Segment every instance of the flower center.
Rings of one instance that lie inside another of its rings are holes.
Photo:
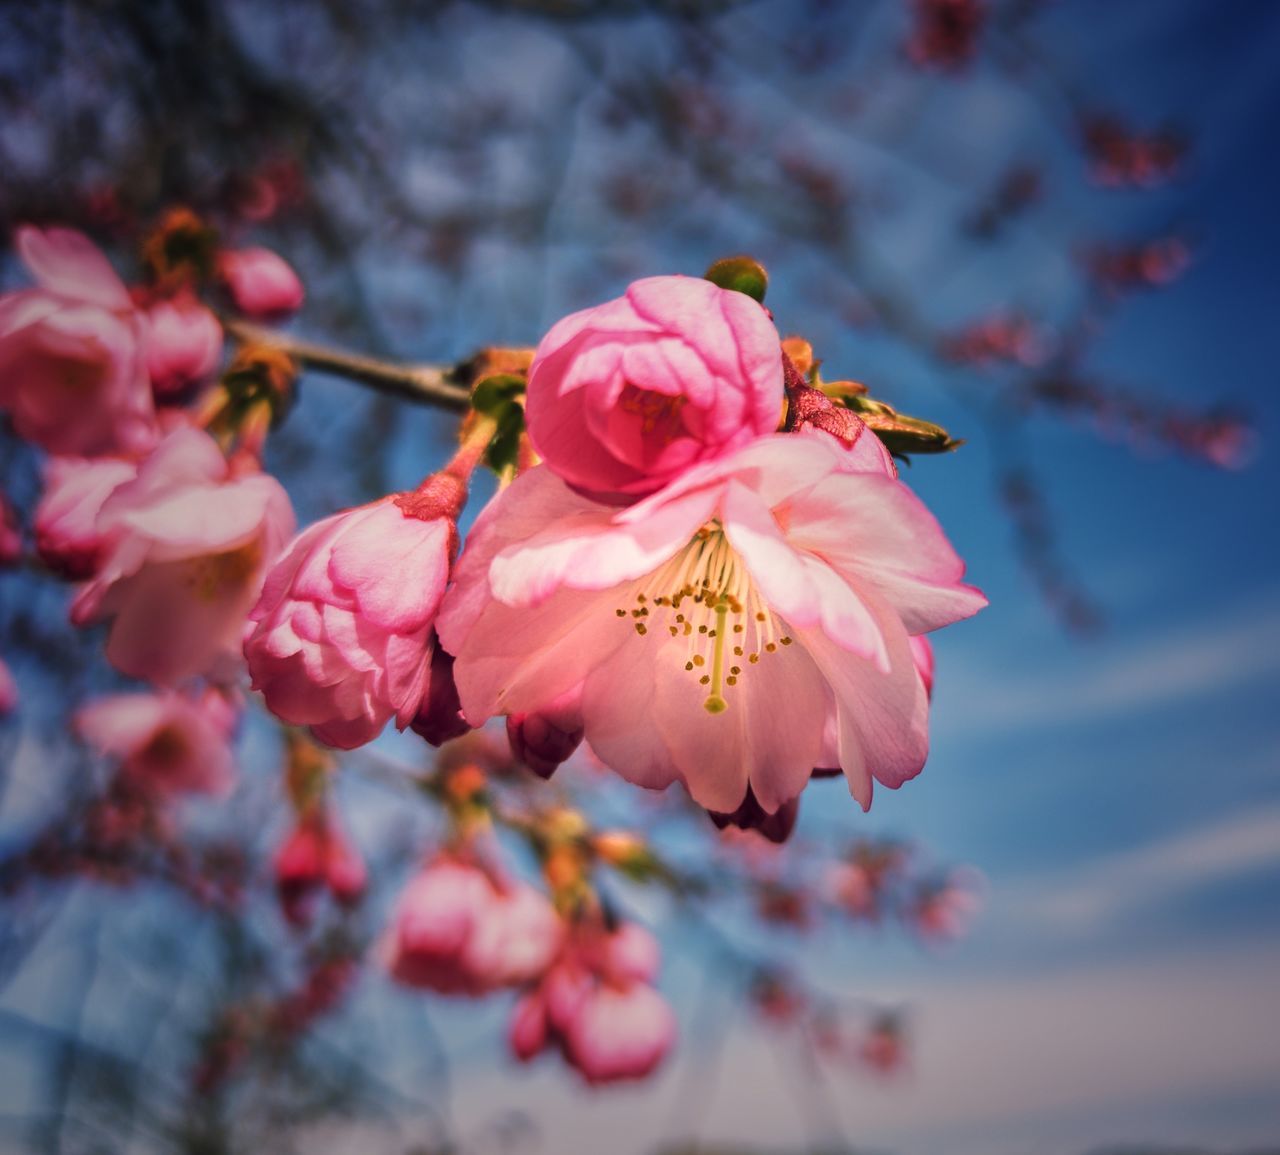
[[[617,405],[622,411],[639,417],[641,432],[647,435],[657,432],[661,438],[668,442],[675,439],[682,431],[681,411],[687,399],[683,394],[669,395],[643,389],[627,381],[618,397]]]
[[[154,732],[140,753],[140,757],[147,762],[159,768],[170,769],[189,753],[189,743],[184,732],[177,725],[170,724],[161,727]]]
[[[778,635],[778,622],[758,592],[745,566],[729,543],[718,520],[703,526],[686,546],[661,567],[633,586],[635,604],[615,609],[617,617],[628,620],[638,635],[647,636],[651,630],[665,629],[671,638],[687,638],[685,670],[695,675],[708,692],[703,708],[715,715],[727,710],[726,689],[736,686],[748,668],[794,639]]]
[[[239,548],[194,559],[188,581],[202,601],[212,602],[245,585],[256,574],[262,559],[261,543],[255,540]]]

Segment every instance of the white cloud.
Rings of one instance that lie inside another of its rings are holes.
[[[1280,805],[1255,809],[1208,826],[1095,860],[1069,874],[1029,880],[995,900],[1002,915],[1043,921],[1057,930],[1076,933],[1097,930],[1128,912],[1167,900],[1193,889],[1269,868],[1280,868]]]
[[[970,666],[943,687],[943,707],[949,732],[1000,732],[1101,720],[1192,701],[1237,687],[1265,675],[1280,672],[1280,607],[1272,600],[1249,612],[1200,622],[1195,628],[1161,632],[1136,644],[1121,638],[1092,643],[1082,649],[1082,655],[1096,659],[1092,665],[1040,674],[1034,654],[1023,650],[1018,666],[998,674]]]
[[[854,1072],[831,1071],[826,1084],[845,1133],[858,1149],[903,1151],[916,1155],[1072,1155],[1117,1140],[1229,1146],[1272,1139],[1280,1132],[1280,1101],[1268,1093],[1280,1084],[1280,1001],[1275,998],[1280,942],[1271,940],[1223,951],[1018,979],[993,978],[875,989],[875,998],[912,1007],[913,1069],[901,1080],[885,1082]],[[665,1134],[686,1082],[704,1072],[696,1112],[700,1137],[737,1141],[761,1148],[798,1149],[821,1138],[797,1084],[813,1078],[779,1039],[757,1029],[732,1030],[711,1073],[698,1036],[687,1034],[679,1057],[656,1086],[588,1094],[569,1077],[546,1067],[514,1080],[509,1070],[474,1070],[458,1083],[455,1107],[464,1132],[496,1107],[526,1109],[539,1123],[539,1152],[642,1154],[652,1151]],[[1224,1125],[1205,1105],[1251,1095],[1263,1106]],[[738,1007],[735,1021],[748,1025],[749,1014]]]

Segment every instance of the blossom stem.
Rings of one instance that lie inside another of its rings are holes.
[[[302,366],[349,379],[384,393],[419,404],[426,404],[462,413],[470,407],[470,394],[464,366],[404,365],[311,343],[278,331],[234,318],[223,317],[222,324],[227,335],[237,343],[262,345],[285,353]]]

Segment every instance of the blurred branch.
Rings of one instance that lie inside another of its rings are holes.
[[[223,326],[227,334],[238,343],[262,345],[284,352],[301,366],[352,380],[401,399],[460,412],[466,411],[470,404],[470,390],[464,383],[467,368],[465,364],[451,367],[432,365],[407,366],[319,345],[237,319],[223,319]]]

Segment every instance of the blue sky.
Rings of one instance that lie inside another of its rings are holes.
[[[939,635],[932,757],[922,776],[861,814],[837,782],[814,784],[802,808],[806,837],[888,834],[921,842],[940,860],[971,862],[987,879],[987,908],[965,941],[928,953],[892,934],[821,938],[804,949],[817,984],[911,1007],[915,1052],[910,1076],[894,1084],[833,1074],[829,1086],[846,1134],[860,1146],[920,1155],[1077,1155],[1098,1144],[1134,1141],[1233,1147],[1280,1141],[1280,574],[1278,423],[1280,168],[1273,141],[1280,114],[1280,6],[1261,0],[1066,0],[1045,6],[1037,37],[1073,84],[1142,127],[1181,123],[1195,140],[1188,172],[1160,191],[1097,190],[1052,118],[1052,98],[1016,89],[986,66],[960,78],[921,78],[892,64],[902,16],[892,3],[868,5],[857,58],[881,64],[857,78],[869,111],[854,137],[814,113],[800,72],[743,74],[737,90],[778,136],[803,133],[879,207],[866,224],[868,255],[938,325],[961,325],[995,305],[1027,303],[1047,321],[1071,312],[1078,281],[1070,262],[1073,243],[1184,227],[1198,241],[1196,262],[1175,286],[1125,301],[1090,354],[1088,368],[1169,402],[1237,401],[1254,415],[1260,448],[1247,470],[1223,473],[1161,451],[1135,452],[1058,421],[1029,421],[1022,451],[1045,479],[1064,555],[1107,613],[1106,630],[1086,640],[1063,633],[1020,568],[992,489],[994,449],[970,407],[976,383],[848,321],[822,301],[822,261],[768,237],[734,205],[676,204],[616,235],[600,230],[577,176],[614,163],[630,144],[607,139],[584,118],[563,157],[562,189],[542,244],[496,242],[462,287],[415,267],[413,254],[370,250],[363,271],[376,301],[430,304],[400,353],[437,361],[463,355],[480,343],[530,341],[557,317],[588,304],[580,284],[661,272],[695,273],[723,253],[755,248],[774,274],[769,301],[783,330],[809,334],[835,376],[855,376],[904,409],[938,419],[970,443],[950,458],[918,461],[906,478],[936,513],[992,603],[979,617]],[[523,1107],[539,1121],[546,1151],[645,1152],[669,1122],[691,1071],[711,1060],[699,1012],[708,999],[728,1029],[700,1134],[794,1147],[824,1137],[801,1113],[789,1079],[799,1061],[703,981],[688,943],[670,935],[665,985],[685,1023],[684,1045],[655,1086],[588,1094],[552,1063],[522,1072],[495,1058],[505,1007],[430,1007],[457,1058],[453,1108],[462,1133],[480,1131],[500,1109]],[[490,34],[424,48],[466,67],[507,60],[486,82],[520,100],[566,86],[576,59],[552,31],[494,17]],[[942,240],[969,205],[964,177],[1028,156],[1044,165],[1053,191],[991,253]],[[415,411],[396,420],[393,483],[409,486],[436,463],[441,422]],[[763,44],[793,11],[782,3],[746,5],[720,27],[738,49]],[[418,198],[437,204],[467,196],[466,185],[406,148]],[[351,395],[349,384],[310,380],[294,421],[322,425]],[[549,163],[513,132],[497,171],[513,193]],[[626,27],[618,53],[661,40],[643,25]],[[327,513],[327,489],[301,495],[305,514]],[[377,989],[385,1011],[421,998]],[[378,825],[355,814],[357,835]]]
[[[993,603],[980,617],[939,636],[933,755],[923,775],[896,794],[880,791],[869,817],[815,800],[824,783],[806,797],[805,832],[866,830],[916,838],[942,858],[975,863],[989,883],[987,909],[968,939],[939,955],[871,934],[825,948],[814,976],[832,990],[855,989],[912,1005],[917,1052],[913,1074],[896,1086],[832,1080],[849,1137],[870,1148],[949,1155],[1060,1154],[1116,1142],[1202,1143],[1215,1149],[1280,1142],[1280,644],[1276,365],[1280,360],[1276,283],[1278,162],[1267,142],[1280,115],[1280,9],[1266,4],[1096,3],[1051,5],[1041,39],[1098,101],[1150,126],[1172,119],[1193,132],[1193,161],[1186,176],[1157,192],[1098,191],[1083,182],[1078,160],[1052,142],[1039,110],[1012,102],[982,73],[926,98],[921,151],[946,168],[937,134],[958,123],[956,151],[1035,148],[1078,187],[1029,219],[1007,264],[1023,272],[1048,313],[1067,303],[1067,273],[1026,254],[1072,227],[1187,228],[1200,241],[1197,260],[1179,284],[1123,305],[1088,362],[1107,377],[1182,403],[1229,398],[1253,413],[1261,447],[1247,470],[1227,474],[1160,452],[1136,453],[1061,424],[1032,422],[1029,452],[1047,481],[1065,555],[1107,612],[1107,629],[1094,639],[1068,637],[1051,619],[1018,566],[990,492],[991,450],[936,367],[825,324],[832,341],[819,347],[835,372],[903,386],[889,397],[939,417],[972,442],[952,459],[919,462],[907,478],[937,513]],[[767,1143],[809,1140],[774,1039],[735,1030],[707,1109],[703,1135]],[[651,1134],[655,1101],[625,1090],[589,1100],[546,1073],[501,1083],[478,1075],[459,1094],[477,1112],[494,1099],[528,1105],[547,1128],[549,1144]],[[1000,303],[1008,290],[998,258],[955,270],[919,235],[920,203],[874,245],[935,316],[965,319],[977,299]],[[775,262],[771,302],[784,328],[795,326],[792,295]],[[910,192],[949,212],[946,183],[919,176]],[[688,1017],[701,993],[677,960],[672,985]],[[689,1069],[676,1064],[657,1094],[672,1100]],[[696,1039],[688,1039],[680,1064],[706,1062]]]

